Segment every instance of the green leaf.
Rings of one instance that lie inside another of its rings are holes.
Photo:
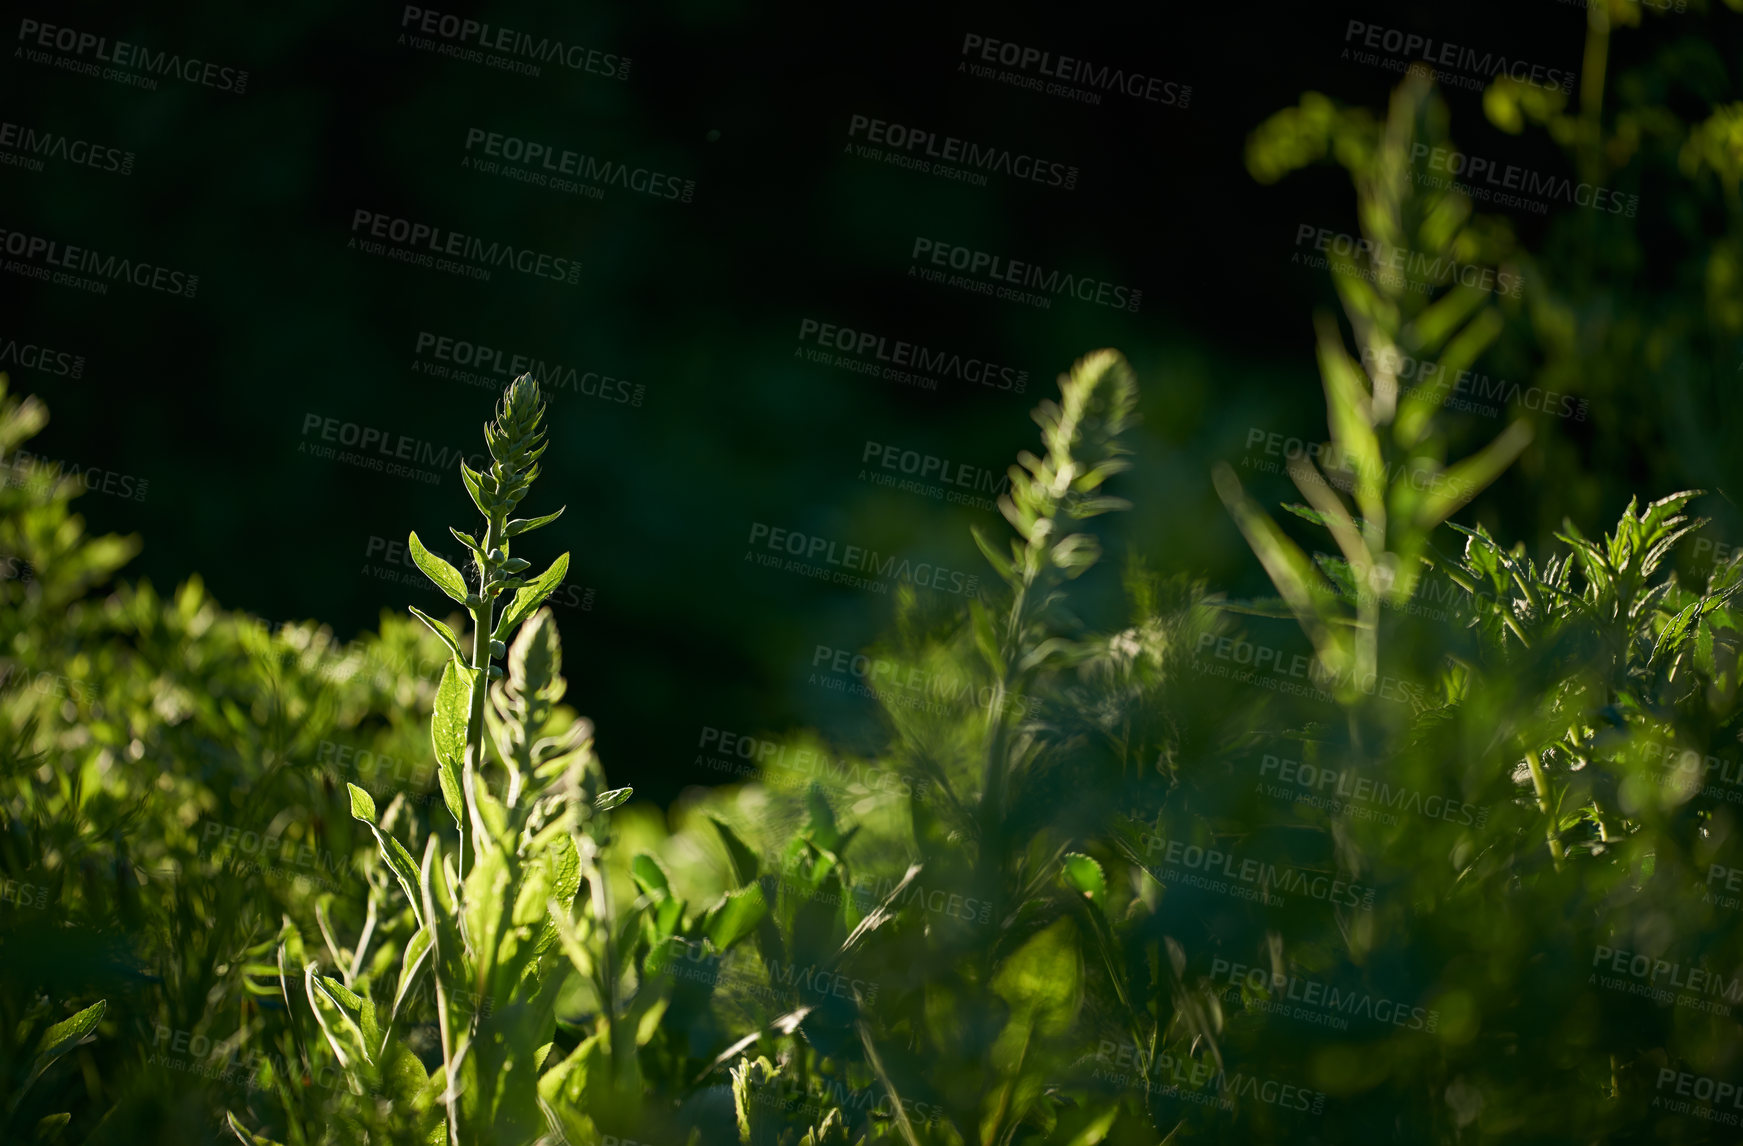
[[[407,944],[402,959],[402,965],[393,1005],[395,1014],[413,986],[433,943],[433,933],[428,927],[418,930]]]
[[[445,804],[458,825],[463,829],[465,820],[463,796],[460,789],[458,770],[464,762],[471,707],[471,671],[453,662],[448,662],[438,687],[432,711],[431,726],[432,743],[438,766],[438,775]]]
[[[37,1059],[51,1061],[61,1056],[93,1032],[106,1012],[106,1000],[99,1001],[48,1029],[39,1042],[36,1052]]]
[[[437,587],[458,603],[465,605],[468,593],[463,576],[448,561],[426,550],[414,530],[409,536],[409,550],[415,563]]]
[[[98,1025],[106,1011],[106,999],[97,1002],[49,1028],[39,1041],[30,1073],[18,1090],[14,1092],[8,1105],[8,1116],[15,1112],[25,1093],[57,1059],[89,1037]]]
[[[466,659],[461,647],[458,636],[443,622],[436,619],[414,606],[409,606],[409,611],[433,631],[449,648],[455,659],[463,663]]]
[[[376,823],[377,812],[371,795],[356,785],[348,782],[353,817],[367,824],[376,838],[381,855],[399,882],[421,927],[426,924],[418,890],[419,878],[417,865],[403,846],[396,838],[382,831]]]
[[[351,813],[354,818],[373,826],[377,817],[377,811],[372,796],[366,791],[353,783],[347,782],[350,799]]]
[[[1000,553],[997,546],[987,537],[979,525],[971,526],[971,535],[978,548],[1000,578],[1008,584],[1015,584],[1018,579],[1015,567],[1011,561]]]
[[[450,527],[450,531],[453,536],[481,559],[487,555],[481,543],[470,535],[454,527]]]
[[[491,511],[487,505],[482,486],[482,475],[472,469],[462,460],[459,464],[462,478],[467,490],[479,512],[487,518],[491,517]]]
[[[530,581],[517,591],[511,604],[504,612],[493,635],[493,639],[502,640],[533,613],[555,589],[561,582],[568,568],[569,555],[566,551],[558,557],[546,571]]]
[[[607,791],[596,797],[594,804],[594,812],[607,812],[621,805],[631,797],[634,791],[632,787],[625,787]]]
[[[643,853],[635,856],[631,864],[631,874],[637,884],[647,894],[657,897],[670,894],[669,881],[664,871],[653,857]]]
[[[728,825],[717,817],[709,816],[728,851],[736,887],[742,888],[754,883],[758,879],[760,865],[756,855]]]
[[[766,914],[767,906],[761,886],[755,883],[727,892],[720,902],[707,913],[703,921],[703,931],[717,951],[725,951],[753,930]]]
[[[1106,894],[1106,879],[1100,866],[1092,857],[1079,853],[1068,853],[1062,860],[1062,877],[1067,885],[1089,899],[1099,907],[1104,906]]]
[[[282,1146],[277,1141],[258,1135],[246,1129],[232,1112],[226,1110],[226,1119],[228,1127],[235,1136],[246,1146]]]
[[[565,507],[550,514],[530,519],[514,519],[507,522],[504,534],[505,538],[512,538],[541,527],[554,521],[560,517],[564,511]]]
[[[1443,477],[1418,504],[1413,521],[1418,529],[1427,530],[1440,523],[1492,482],[1515,460],[1532,438],[1532,426],[1522,419],[1513,423],[1478,453],[1446,468]]]
[[[1657,663],[1665,654],[1676,651],[1687,631],[1690,624],[1695,618],[1700,608],[1700,602],[1696,601],[1681,610],[1666,626],[1660,635],[1649,659],[1649,663]]]
[[[981,601],[971,601],[969,606],[972,634],[976,648],[995,676],[1003,676],[1006,666],[991,612]]]
[[[1323,660],[1335,672],[1342,672],[1348,659],[1347,640],[1329,626],[1321,611],[1318,577],[1309,558],[1244,491],[1232,468],[1220,462],[1213,472],[1213,482],[1216,490],[1250,546]]]
[[[58,1113],[46,1116],[39,1120],[36,1125],[34,1134],[35,1140],[44,1142],[49,1141],[58,1136],[63,1129],[70,1123],[71,1113]]]

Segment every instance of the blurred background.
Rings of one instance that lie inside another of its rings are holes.
[[[141,534],[145,548],[125,572],[166,589],[198,573],[222,603],[276,622],[316,617],[347,639],[408,604],[445,605],[404,556],[407,531],[453,556],[446,525],[473,526],[454,460],[476,452],[497,391],[523,363],[547,383],[552,446],[527,511],[568,510],[520,552],[538,565],[569,549],[571,589],[557,598],[573,704],[596,719],[607,773],[657,803],[721,778],[695,764],[702,728],[758,735],[809,726],[849,748],[877,735],[873,701],[851,694],[834,654],[864,648],[888,626],[893,596],[759,563],[777,530],[972,575],[984,572],[969,527],[1005,528],[983,499],[1035,432],[1028,413],[1076,357],[1106,345],[1128,355],[1143,387],[1137,465],[1118,491],[1138,503],[1110,546],[1242,594],[1268,591],[1261,571],[1212,492],[1210,467],[1225,459],[1269,502],[1288,496],[1281,453],[1327,435],[1311,325],[1336,299],[1303,234],[1358,232],[1347,174],[1328,164],[1266,187],[1246,167],[1248,133],[1309,90],[1381,113],[1408,56],[1362,47],[1375,27],[1575,76],[1588,69],[1586,6],[1542,0],[1479,3],[1069,10],[1037,5],[937,7],[924,12],[711,3],[577,7],[563,4],[192,6],[154,13],[115,3],[18,8],[4,94],[0,366],[53,413],[34,449],[100,479],[78,505],[94,529]],[[1589,532],[1614,521],[1631,492],[1705,488],[1711,552],[1743,540],[1735,509],[1743,289],[1736,133],[1690,144],[1687,127],[1733,96],[1743,25],[1729,8],[1667,2],[1613,7],[1605,113],[1644,108],[1628,153],[1596,157],[1621,212],[1550,194],[1482,205],[1514,242],[1524,289],[1504,301],[1509,330],[1477,367],[1492,398],[1451,416],[1460,454],[1522,417],[1537,431],[1523,459],[1463,516],[1539,550],[1570,517]],[[1443,86],[1450,137],[1465,155],[1579,185],[1577,145],[1508,118],[1472,87]],[[1057,294],[1044,307],[927,279],[954,247],[1110,285],[1126,308]],[[95,289],[36,277],[71,246],[169,271]],[[1047,91],[1062,57],[1127,73],[1126,90]],[[416,225],[461,253],[449,269],[400,236]],[[925,348],[933,369],[881,376],[900,344]],[[953,172],[918,168],[928,149],[957,158]],[[531,274],[475,255],[508,246]],[[182,76],[148,70],[158,52],[182,58]]]

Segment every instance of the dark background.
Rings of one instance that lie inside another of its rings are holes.
[[[474,452],[493,391],[413,372],[418,332],[435,332],[622,379],[642,389],[639,407],[559,389],[551,394],[551,449],[526,511],[569,510],[518,551],[539,565],[566,548],[581,599],[560,609],[573,704],[596,718],[608,774],[658,802],[714,776],[691,763],[701,725],[755,734],[811,725],[847,745],[875,735],[872,703],[808,683],[815,648],[862,648],[887,627],[891,600],[744,561],[755,521],[983,573],[967,527],[1000,519],[861,481],[863,446],[873,440],[999,471],[1036,438],[1028,412],[1076,357],[1100,345],[1120,348],[1136,367],[1143,395],[1137,469],[1120,491],[1138,503],[1108,544],[1238,592],[1264,591],[1263,575],[1210,490],[1212,462],[1241,458],[1250,429],[1325,437],[1311,316],[1334,301],[1324,274],[1290,264],[1299,223],[1356,231],[1348,177],[1330,165],[1261,187],[1243,165],[1247,133],[1309,89],[1382,112],[1398,74],[1341,59],[1348,20],[1368,20],[1569,70],[1580,68],[1585,9],[1551,0],[1481,4],[893,8],[700,4],[599,7],[520,3],[442,9],[631,59],[627,82],[547,64],[535,79],[402,46],[400,6],[326,3],[283,9],[46,4],[11,8],[10,29],[31,18],[248,70],[245,95],[162,77],[152,92],[11,57],[0,79],[7,120],[133,151],[127,176],[49,159],[41,172],[0,166],[0,226],[199,274],[192,300],[115,283],[105,297],[5,273],[0,335],[84,356],[82,377],[14,368],[13,388],[42,395],[54,419],[36,447],[48,456],[149,481],[144,501],[92,492],[78,504],[95,528],[143,535],[130,575],[167,587],[199,573],[223,603],[278,621],[315,616],[347,638],[410,602],[435,610],[435,591],[400,582],[382,547],[411,530],[449,554],[448,524],[471,529],[476,516],[451,465],[435,486],[300,453],[309,414]],[[1727,488],[1736,464],[1712,410],[1737,384],[1715,366],[1706,393],[1637,376],[1605,388],[1557,383],[1592,400],[1588,421],[1542,418],[1532,451],[1468,516],[1540,546],[1570,513],[1592,529],[1615,518],[1631,489]],[[1138,314],[1060,298],[1046,311],[919,282],[905,274],[919,234],[1142,289]],[[806,317],[1000,361],[1029,372],[1022,395],[950,381],[927,392],[794,357]],[[347,249],[358,207],[581,261],[577,286],[502,271],[481,283]],[[466,131],[474,126],[695,180],[687,205],[613,187],[596,201],[461,168]],[[844,154],[856,112],[1077,166],[1070,192],[995,174],[978,188]],[[959,74],[970,31],[1190,85],[1184,109],[1108,93],[1093,107]],[[1512,137],[1488,125],[1479,93],[1446,89],[1454,139],[1474,153],[1568,175],[1568,159],[1535,132]],[[1616,36],[1612,72],[1700,39],[1737,59],[1736,18],[1689,12]],[[1454,416],[1464,450],[1494,436],[1501,420]],[[1509,214],[1524,247],[1543,241],[1551,221]],[[1495,369],[1528,382],[1536,363],[1504,357]],[[1652,188],[1642,193],[1641,234],[1649,234]]]

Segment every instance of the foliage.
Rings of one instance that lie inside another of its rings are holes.
[[[879,689],[884,741],[853,755],[808,732],[781,739],[756,782],[695,795],[661,815],[607,785],[588,721],[566,706],[562,640],[546,601],[567,575],[567,553],[534,577],[513,543],[563,513],[516,519],[546,449],[540,388],[518,378],[483,429],[492,464],[461,474],[484,527],[450,531],[472,556],[462,571],[409,535],[411,558],[456,607],[450,616],[383,617],[379,632],[342,649],[317,625],[268,625],[217,607],[194,580],[170,596],[112,580],[138,543],[85,535],[66,483],[13,472],[0,494],[0,875],[0,1135],[80,1142],[241,1140],[246,1143],[607,1143],[965,1146],[1223,1141],[1706,1141],[1710,1123],[1681,1081],[1737,1079],[1739,795],[1739,558],[1686,585],[1675,558],[1703,522],[1694,490],[1629,505],[1601,538],[1562,521],[1553,552],[1454,521],[1528,446],[1521,421],[1452,462],[1451,381],[1526,331],[1541,335],[1550,374],[1591,359],[1581,340],[1543,334],[1595,301],[1454,189],[1421,187],[1410,157],[1448,144],[1446,111],[1422,76],[1408,77],[1381,119],[1312,94],[1254,132],[1248,166],[1266,183],[1328,158],[1352,176],[1363,245],[1327,258],[1344,315],[1317,322],[1329,441],[1288,468],[1302,499],[1277,516],[1225,465],[1211,481],[1277,597],[1237,601],[1124,550],[1118,512],[1166,513],[1151,491],[1125,488],[1138,381],[1115,351],[1085,355],[1037,410],[1040,452],[1021,452],[999,506],[1010,534],[974,533],[998,587],[956,611],[906,591],[875,658],[899,684]],[[1503,127],[1543,126],[1601,180],[1647,139],[1673,140],[1685,175],[1736,197],[1733,115],[1723,107],[1697,126],[1581,107],[1502,81],[1484,105]],[[1394,252],[1552,285],[1525,305],[1485,286],[1384,273]],[[0,397],[0,451],[12,455],[46,420],[41,405]],[[1610,29],[1594,24],[1587,65],[1602,70]]]

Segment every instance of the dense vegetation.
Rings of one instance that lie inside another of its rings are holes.
[[[697,764],[758,773],[661,811],[627,801],[635,767],[597,759],[589,720],[564,703],[563,645],[546,600],[568,567],[538,550],[543,397],[529,379],[509,387],[485,431],[491,465],[464,475],[483,530],[450,532],[471,558],[463,571],[408,537],[415,562],[452,601],[451,616],[383,616],[378,632],[344,647],[316,623],[269,628],[185,584],[171,597],[115,579],[133,544],[84,534],[68,482],[15,463],[1,494],[0,727],[0,1139],[96,1142],[449,1143],[945,1144],[1227,1142],[1703,1141],[1727,1137],[1743,1105],[1739,979],[1740,560],[1695,561],[1701,492],[1649,490],[1613,521],[1567,522],[1556,551],[1532,553],[1458,519],[1533,441],[1525,418],[1465,449],[1446,415],[1464,370],[1530,343],[1572,394],[1629,384],[1629,370],[1743,327],[1721,259],[1738,247],[1736,109],[1683,125],[1637,91],[1611,119],[1536,88],[1492,87],[1490,116],[1568,146],[1592,183],[1613,183],[1643,151],[1676,171],[1686,239],[1715,204],[1728,236],[1689,293],[1708,304],[1705,324],[1600,272],[1636,240],[1589,211],[1534,255],[1455,187],[1426,185],[1411,157],[1448,146],[1446,114],[1425,79],[1409,77],[1382,118],[1311,95],[1255,132],[1248,162],[1262,181],[1328,159],[1351,173],[1364,246],[1327,244],[1343,314],[1317,324],[1329,438],[1283,454],[1295,493],[1223,465],[1213,485],[1276,594],[1234,601],[1175,563],[1103,560],[1127,515],[1169,512],[1163,492],[1133,486],[1126,464],[1140,381],[1113,350],[1084,355],[1036,410],[1040,447],[1017,454],[1000,526],[976,532],[992,586],[964,605],[904,592],[886,640],[864,654],[888,733],[878,753],[850,756],[810,733],[775,740],[704,728]],[[1398,250],[1537,283],[1521,302],[1489,278],[1384,272]],[[0,451],[14,459],[47,417],[34,399],[5,399]],[[1084,584],[1118,577],[1122,615],[1080,606]]]

